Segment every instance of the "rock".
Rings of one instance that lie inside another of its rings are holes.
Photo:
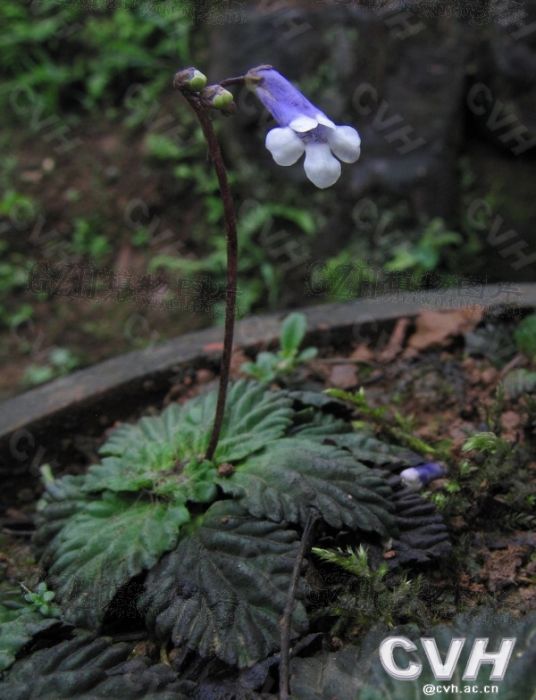
[[[210,74],[217,79],[246,72],[252,66],[269,63],[298,84],[307,96],[338,123],[354,124],[361,133],[364,147],[358,166],[346,167],[337,189],[337,197],[357,198],[377,188],[392,193],[395,198],[408,197],[419,212],[447,216],[452,210],[456,188],[455,162],[461,137],[465,68],[472,42],[473,28],[447,13],[430,13],[424,18],[413,12],[359,7],[356,3],[289,3],[267,2],[263,8],[243,6],[241,22],[213,26]],[[226,141],[230,151],[273,172],[277,183],[283,176],[264,148],[265,133],[272,123],[253,95],[244,88],[237,93],[238,114],[226,126]],[[285,181],[306,182],[302,167],[291,167],[284,175]]]
[[[527,153],[536,147],[536,53],[533,48],[536,34],[536,4],[531,0],[516,1],[508,0],[491,0],[487,35],[482,48],[483,54],[468,91],[466,100],[469,113],[480,134],[504,152],[515,156]]]
[[[238,112],[232,119],[222,120],[226,153],[232,166],[239,163],[244,181],[251,179],[266,200],[280,201],[286,194],[315,208],[329,236],[318,235],[311,245],[310,257],[328,257],[359,237],[361,254],[381,263],[390,254],[391,234],[400,226],[416,239],[425,218],[442,217],[452,230],[470,230],[482,245],[466,272],[476,284],[500,280],[533,281],[536,268],[536,199],[533,195],[533,155],[536,151],[536,3],[532,0],[479,0],[472,3],[424,3],[418,0],[355,3],[344,0],[305,1],[261,0],[256,3],[237,2],[218,22],[208,17],[211,32],[210,75],[215,80],[244,73],[253,66],[270,62],[303,90],[305,94],[336,122],[355,125],[362,137],[362,158],[353,166],[343,165],[343,175],[335,187],[318,194],[306,179],[301,164],[281,170],[264,147],[265,134],[274,123],[247,88],[235,90]],[[384,225],[382,215],[395,212],[390,224]],[[460,172],[460,152],[465,156]]]

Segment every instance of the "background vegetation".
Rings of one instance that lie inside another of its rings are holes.
[[[0,183],[0,357],[7,369],[0,380],[0,396],[6,396],[126,349],[144,347],[178,333],[220,321],[224,277],[224,248],[221,207],[198,128],[170,84],[177,68],[194,63],[209,68],[212,33],[218,23],[199,16],[206,4],[191,2],[92,2],[90,7],[78,2],[5,0],[0,7],[0,43],[3,77],[0,89],[0,108],[6,122],[1,138]],[[341,203],[336,188],[328,192],[312,191],[308,184],[267,168],[262,136],[266,129],[266,118],[258,126],[258,160],[248,158],[226,141],[240,215],[240,313],[351,298],[376,290],[380,273],[407,289],[456,283],[456,275],[482,272],[481,241],[473,222],[460,217],[457,224],[411,210],[407,200],[377,192],[374,198]],[[333,80],[327,69],[303,75],[303,86],[314,96]],[[463,158],[459,163],[460,191],[470,194],[476,178]],[[217,127],[230,132],[230,121]],[[336,213],[344,205],[342,220]]]

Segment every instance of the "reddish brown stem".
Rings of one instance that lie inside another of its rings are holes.
[[[281,640],[281,645],[279,669],[279,700],[289,700],[289,672],[290,650],[290,641],[292,621],[292,616],[295,606],[296,591],[300,576],[304,557],[308,548],[312,530],[317,519],[317,515],[311,511],[309,511],[295,561],[290,584],[287,595],[287,599],[283,614],[280,622]]]
[[[197,96],[184,91],[183,94],[197,116],[207,143],[209,152],[217,177],[221,196],[223,203],[227,245],[227,275],[224,344],[221,362],[220,378],[216,410],[212,431],[205,457],[209,460],[213,458],[219,439],[224,415],[232,352],[236,309],[237,267],[237,257],[238,253],[235,209],[220,146],[207,109],[201,102]]]

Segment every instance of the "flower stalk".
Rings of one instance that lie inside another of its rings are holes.
[[[236,310],[237,278],[237,266],[238,250],[236,216],[233,199],[219,142],[214,129],[210,115],[210,108],[215,106],[203,98],[203,93],[192,92],[188,82],[182,82],[183,70],[175,76],[174,85],[183,95],[197,117],[207,143],[209,155],[217,177],[224,210],[227,248],[227,270],[224,341],[220,372],[220,378],[216,409],[212,431],[205,456],[206,460],[212,460],[218,443],[224,416],[233,345]]]

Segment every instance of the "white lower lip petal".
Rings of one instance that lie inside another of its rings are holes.
[[[341,174],[341,164],[332,154],[328,143],[318,143],[312,142],[305,145],[306,156],[304,164],[304,168],[307,176],[318,188],[324,189],[336,183]]]
[[[295,163],[303,154],[305,150],[303,142],[297,134],[288,126],[283,128],[275,128],[268,132],[265,143],[266,147],[269,151],[277,164],[283,166],[289,166]]]
[[[327,137],[329,145],[335,156],[345,163],[353,163],[358,160],[360,153],[360,148],[361,140],[356,129],[345,125],[336,127],[328,133]]]

